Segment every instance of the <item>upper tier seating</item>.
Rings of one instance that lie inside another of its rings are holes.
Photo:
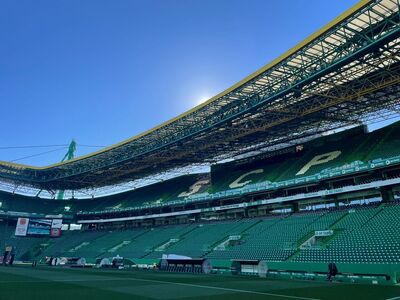
[[[11,194],[7,192],[0,191],[0,202],[1,204],[0,211],[26,212],[33,213],[50,214],[54,214],[63,213],[66,205],[69,205],[65,202],[63,202],[47,199],[40,199],[42,198],[24,196],[16,194]]]
[[[366,171],[377,166],[386,166],[390,157],[394,163],[400,162],[400,122],[368,134],[364,133],[361,127],[327,136],[305,143],[303,151],[294,151],[294,148],[285,154],[275,156],[271,158],[252,162],[237,166],[233,163],[229,163],[218,165],[212,168],[211,174],[187,175],[137,189],[132,191],[94,199],[57,201],[14,195],[4,192],[0,192],[0,213],[12,211],[22,212],[52,214],[67,213],[65,206],[69,208],[70,215],[77,212],[89,219],[94,214],[101,214],[111,217],[129,210],[137,210],[152,207],[165,207],[175,204],[183,204],[192,202],[207,201],[211,199],[244,194],[255,191],[270,189],[275,190],[280,187],[318,181],[323,178],[329,178],[362,170]],[[210,184],[210,175],[213,180]]]
[[[358,165],[361,169],[365,167],[371,162],[383,161],[387,158],[395,157],[400,155],[400,121],[388,127],[366,134],[359,128],[320,138],[304,144],[304,150],[299,152],[294,152],[255,163],[235,167],[230,162],[215,169],[213,175],[213,184],[211,188],[212,192],[223,192],[235,189],[232,183],[244,174],[249,173],[246,177],[240,180],[238,188],[243,187],[244,189],[252,187],[263,186],[269,183],[284,182],[289,181],[292,185],[294,179],[298,179],[309,176],[319,176],[323,178],[331,173],[340,175],[342,170],[348,170]],[[319,161],[323,161],[323,163],[312,163],[308,165],[313,159]],[[331,153],[331,156],[322,156],[322,155]],[[240,185],[246,181],[246,185]],[[309,168],[304,168],[307,164]],[[253,171],[257,172],[248,173]]]

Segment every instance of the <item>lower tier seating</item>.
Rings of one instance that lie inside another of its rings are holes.
[[[400,205],[392,204],[381,204],[377,206],[352,207],[312,212],[301,212],[288,215],[281,215],[262,218],[245,219],[201,224],[197,223],[190,224],[114,231],[80,231],[66,232],[59,238],[18,238],[13,236],[14,229],[4,223],[0,223],[0,241],[3,246],[10,244],[17,247],[17,259],[41,258],[47,256],[85,257],[89,261],[101,257],[112,257],[118,255],[131,259],[142,258],[159,258],[164,254],[175,254],[198,258],[223,259],[260,259],[270,261],[320,262],[324,263],[333,262],[391,264],[400,262]],[[309,240],[315,238],[315,231],[330,231],[330,236],[321,239],[313,244],[308,244]],[[27,251],[32,252],[28,256]]]

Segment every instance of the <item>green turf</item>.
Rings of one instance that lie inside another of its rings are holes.
[[[392,286],[380,286],[334,283],[303,281],[268,280],[252,277],[212,275],[197,275],[166,273],[150,271],[121,271],[111,270],[46,268],[8,267],[0,267],[0,300],[37,300],[85,300],[94,299],[98,300],[131,299],[179,299],[183,300],[196,299],[226,299],[233,300],[268,299],[272,300],[285,299],[319,299],[323,300],[344,299],[355,300],[360,299],[383,300],[400,296],[400,287]]]

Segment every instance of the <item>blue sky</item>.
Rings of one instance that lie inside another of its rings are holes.
[[[291,0],[287,1],[277,0],[128,0],[109,1],[97,0],[35,0],[1,0],[0,5],[0,80],[1,119],[0,160],[12,160],[59,148],[1,149],[12,146],[68,144],[75,137],[77,144],[107,146],[128,138],[171,118],[193,107],[201,101],[222,91],[253,72],[298,43],[357,2],[353,0]],[[45,165],[61,160],[65,151],[61,150],[46,154],[17,161],[24,164]],[[78,156],[97,149],[78,146]]]

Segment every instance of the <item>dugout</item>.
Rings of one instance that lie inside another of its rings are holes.
[[[86,265],[86,259],[82,257],[47,257],[46,259],[46,263],[50,266],[60,266],[79,267],[85,267]]]
[[[159,269],[163,271],[173,272],[192,273],[200,273],[207,274],[211,273],[212,269],[212,265],[209,259],[193,259],[189,258],[185,259],[164,258],[160,260]]]
[[[268,271],[267,263],[265,261],[261,260],[232,260],[231,269],[231,273],[234,275],[257,275],[261,277],[266,277],[266,275]]]

